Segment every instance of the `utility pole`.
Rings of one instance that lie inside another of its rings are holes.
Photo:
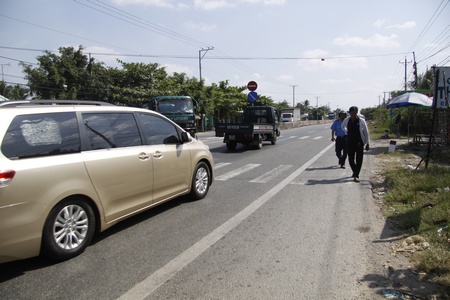
[[[415,52],[413,52],[413,66],[415,79],[414,80],[414,88],[417,89],[418,87],[418,78],[417,69],[417,65],[415,57]]]
[[[386,93],[389,93],[389,98],[387,99],[390,99],[390,92],[383,92],[384,94],[383,100],[383,104],[384,106],[387,102],[386,101]]]
[[[318,101],[319,97],[316,97],[316,119],[318,122]]]
[[[379,97],[379,106],[378,107],[382,106],[381,105],[381,95],[377,96]]]
[[[4,77],[3,67],[6,66],[10,66],[10,63],[6,63],[8,64],[0,64],[1,66],[2,78],[2,82],[5,82]]]
[[[208,47],[207,49],[201,48],[203,49],[199,50],[199,79],[201,83],[202,79],[202,74],[201,69],[202,69],[201,65],[201,61],[202,59],[206,54],[209,50],[213,50],[215,48],[213,47]],[[202,52],[206,52],[203,54],[202,56]]]
[[[408,62],[406,58],[406,55],[405,58],[404,62],[400,61],[399,63],[404,64],[405,68],[405,73],[404,78],[405,82],[404,86],[404,90],[407,91],[407,64],[412,62],[410,61]]]
[[[291,85],[291,86],[293,89],[293,108],[295,108],[295,87],[298,87],[298,85]]]

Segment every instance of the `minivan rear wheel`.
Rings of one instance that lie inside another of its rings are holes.
[[[209,189],[211,177],[211,172],[208,166],[205,162],[199,162],[196,167],[193,176],[190,196],[195,200],[203,199],[206,195]]]
[[[90,243],[94,234],[95,228],[95,216],[92,208],[85,200],[75,197],[64,200],[56,205],[51,211],[47,218],[44,228],[42,240],[42,254],[48,258],[55,260],[66,260],[74,257],[82,253]]]

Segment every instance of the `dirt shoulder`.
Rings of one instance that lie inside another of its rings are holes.
[[[441,294],[444,287],[426,282],[426,274],[421,274],[414,269],[414,265],[409,261],[408,252],[397,252],[398,247],[408,237],[396,232],[389,220],[383,217],[382,210],[385,205],[383,198],[385,190],[383,171],[396,165],[418,167],[424,149],[417,149],[405,158],[394,156],[376,155],[388,151],[390,140],[396,140],[396,151],[401,151],[408,144],[408,140],[390,139],[371,140],[371,150],[365,154],[363,168],[368,175],[372,186],[372,202],[369,207],[374,211],[367,249],[370,262],[367,266],[366,275],[360,281],[362,289],[361,296],[367,299],[447,299],[434,296]],[[424,167],[424,161],[420,166]]]

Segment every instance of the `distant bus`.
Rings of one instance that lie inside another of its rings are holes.
[[[331,120],[335,119],[335,113],[331,112],[327,114],[329,115],[328,116],[329,120]]]

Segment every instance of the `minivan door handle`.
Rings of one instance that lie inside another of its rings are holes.
[[[163,155],[160,151],[156,151],[153,155],[154,158],[161,158]]]
[[[150,157],[150,155],[144,152],[141,152],[138,156],[140,160],[143,160],[144,161],[149,159]]]

